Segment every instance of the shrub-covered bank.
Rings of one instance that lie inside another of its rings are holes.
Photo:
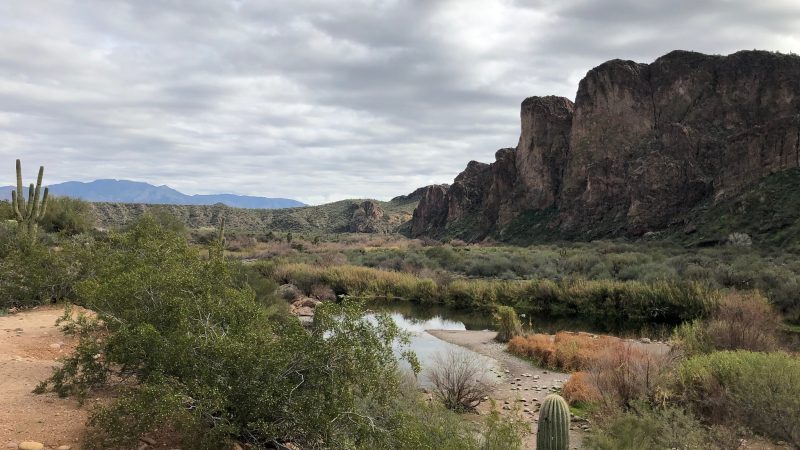
[[[418,302],[443,303],[454,307],[490,310],[498,305],[514,306],[517,312],[555,318],[579,318],[598,328],[612,330],[635,329],[652,324],[677,325],[685,321],[705,317],[714,307],[721,297],[718,291],[698,282],[624,282],[608,280],[567,280],[558,282],[550,280],[491,280],[457,279],[434,280],[405,273],[347,265],[322,267],[303,264],[286,264],[274,268],[272,274],[279,283],[293,283],[308,293],[317,285],[330,286],[337,294],[397,298]]]
[[[66,330],[80,337],[76,350],[38,390],[85,397],[97,388],[112,384],[121,394],[105,406],[95,409],[89,421],[89,448],[132,448],[143,434],[165,429],[173,431],[185,448],[206,449],[230,448],[234,440],[259,448],[273,448],[278,444],[290,443],[301,448],[438,448],[493,449],[518,448],[519,441],[509,424],[490,421],[480,427],[460,420],[439,406],[425,404],[416,389],[405,389],[393,347],[403,336],[390,318],[381,315],[376,322],[363,320],[363,310],[354,302],[328,303],[317,309],[312,330],[305,330],[296,318],[286,316],[258,299],[255,290],[241,280],[237,265],[228,263],[221,258],[206,258],[180,235],[146,218],[125,233],[113,234],[97,244],[85,264],[92,269],[74,286],[75,299],[98,314],[96,318],[65,316]],[[415,368],[413,355],[403,353]]]

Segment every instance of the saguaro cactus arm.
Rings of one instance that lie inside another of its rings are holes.
[[[16,205],[20,213],[24,213],[26,211],[25,204],[25,200],[23,194],[22,176],[21,169],[21,162],[18,158],[16,161],[16,187],[17,185],[16,193],[17,193],[16,197],[17,201]]]
[[[38,215],[37,220],[41,220],[44,216],[47,208],[49,196],[49,187],[45,187],[44,192],[39,210],[39,214]]]
[[[35,205],[34,204],[34,194],[35,188],[33,183],[32,182],[29,186],[28,195],[28,199],[25,219],[30,219],[32,216],[33,209]]]
[[[39,171],[37,176],[37,180],[35,189],[34,194],[32,205],[29,205],[30,212],[30,217],[33,219],[38,219],[38,214],[40,207],[39,202],[41,194],[41,186],[43,178],[43,166],[40,166]],[[30,187],[33,188],[33,183]]]
[[[17,199],[17,192],[16,190],[12,190],[12,202],[13,210],[15,215],[15,219],[18,221],[22,221],[23,217],[20,211]]]

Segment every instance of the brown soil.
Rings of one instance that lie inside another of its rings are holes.
[[[495,341],[496,331],[470,331],[426,330],[432,335],[447,342],[464,347],[497,361],[497,366],[491,373],[498,383],[490,397],[503,414],[512,414],[517,404],[520,415],[531,424],[530,431],[524,438],[525,448],[535,449],[535,434],[539,415],[538,408],[544,398],[551,392],[553,387],[560,388],[569,377],[568,374],[539,368],[527,361],[510,354],[505,350],[506,346]],[[581,427],[590,425],[581,419],[573,421],[570,433],[570,447],[574,449],[583,448],[582,444],[584,433]],[[492,407],[489,401],[481,404],[478,408],[479,413],[483,415],[488,414]],[[511,409],[502,409],[508,405]]]
[[[58,359],[69,354],[74,347],[74,340],[62,334],[55,324],[56,319],[63,314],[63,307],[41,307],[28,311],[0,317],[0,379],[2,400],[0,404],[0,447],[12,449],[11,444],[26,441],[40,442],[53,449],[63,445],[70,445],[73,450],[80,448],[81,441],[90,400],[82,407],[73,399],[63,399],[51,393],[40,395],[31,393],[37,384],[49,376]]]

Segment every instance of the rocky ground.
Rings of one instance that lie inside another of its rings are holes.
[[[489,331],[468,331],[426,330],[432,335],[447,342],[464,347],[497,361],[496,368],[492,369],[491,375],[496,378],[498,384],[490,397],[504,414],[520,413],[531,425],[531,433],[527,434],[524,441],[526,448],[535,448],[535,434],[537,426],[539,406],[547,395],[563,386],[570,375],[542,369],[505,351],[506,346],[493,340],[497,332]],[[591,428],[588,422],[579,418],[573,418],[570,434],[570,448],[581,449],[583,438]],[[492,406],[489,400],[478,406],[479,413],[487,415]]]

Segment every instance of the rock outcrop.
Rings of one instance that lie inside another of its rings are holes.
[[[359,204],[352,204],[352,215],[349,224],[349,232],[358,233],[388,233],[390,228],[385,219],[385,214],[383,210],[377,202],[371,200],[367,200]]]
[[[502,238],[512,233],[549,233],[557,237],[585,239],[623,235],[638,235],[671,227],[691,228],[687,218],[692,208],[733,195],[769,174],[800,166],[800,60],[798,56],[759,51],[743,51],[724,57],[676,50],[649,64],[618,60],[609,61],[589,71],[579,85],[575,103],[560,97],[531,97],[522,102],[521,133],[517,148],[499,150],[492,165],[472,161],[450,186],[429,186],[422,195],[412,218],[411,235],[451,235],[474,240],[490,236]]]

